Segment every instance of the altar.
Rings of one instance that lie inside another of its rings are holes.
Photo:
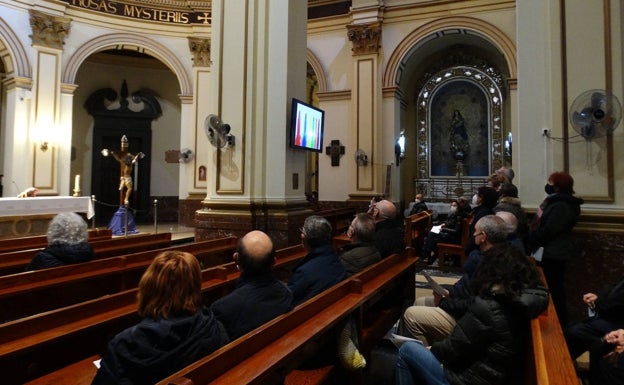
[[[94,214],[93,202],[90,197],[52,196],[45,196],[41,197],[15,198],[0,198],[0,238],[7,238],[43,234],[47,233],[47,226],[50,219],[60,212],[71,212],[84,213],[87,219],[93,218]]]

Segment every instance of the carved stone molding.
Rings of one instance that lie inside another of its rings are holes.
[[[347,34],[349,39],[353,45],[352,50],[354,55],[375,54],[379,52],[380,44],[379,44],[381,36],[381,24],[378,22],[375,23],[365,24],[353,24],[347,26],[348,32]]]
[[[189,37],[189,48],[193,56],[193,65],[196,66],[208,67],[211,65],[210,56],[210,50],[211,44],[210,39],[197,38]]]
[[[69,32],[71,19],[65,17],[49,15],[35,10],[30,10],[30,24],[33,32],[30,36],[32,40],[33,45],[38,45],[50,48],[62,49],[64,44],[64,40]]]

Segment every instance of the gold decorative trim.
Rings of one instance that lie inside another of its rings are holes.
[[[306,58],[307,62],[312,68],[316,76],[318,83],[318,93],[327,92],[327,82],[325,74],[323,70],[323,66],[314,53],[308,48],[306,52]]]
[[[351,98],[351,91],[349,90],[344,90],[340,91],[320,92],[317,93],[317,98],[321,101],[329,101],[350,100]]]
[[[381,34],[381,25],[378,21],[374,23],[364,24],[355,24],[347,25],[348,32],[347,33],[347,37],[353,43],[352,51],[354,56],[368,54],[377,54],[379,53]]]

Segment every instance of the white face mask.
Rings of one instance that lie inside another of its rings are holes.
[[[478,204],[478,194],[474,194],[472,198],[472,205],[475,206]]]
[[[457,212],[457,207],[455,206],[451,206],[449,210],[449,214],[453,214]]]
[[[415,199],[414,203],[415,202],[417,204],[421,202],[419,199]]]

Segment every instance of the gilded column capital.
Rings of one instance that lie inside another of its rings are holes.
[[[210,56],[210,51],[211,43],[210,39],[189,37],[189,48],[193,56],[193,66],[198,66],[207,67],[211,65]]]
[[[62,49],[63,47],[65,38],[69,32],[71,19],[66,17],[49,15],[39,11],[34,10],[30,10],[30,24],[32,31],[32,35],[30,35],[33,45],[39,45],[51,48]]]
[[[347,25],[348,32],[347,34],[349,39],[353,45],[352,49],[353,55],[374,54],[379,52],[381,33],[381,25],[378,21],[374,23],[364,24],[355,24]]]

